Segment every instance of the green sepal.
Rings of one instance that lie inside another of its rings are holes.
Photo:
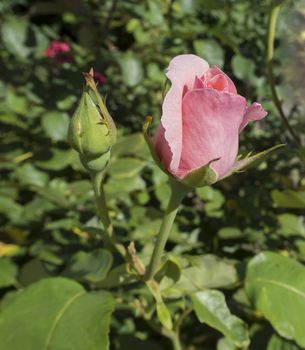
[[[185,185],[193,188],[207,186],[213,184],[217,179],[217,175],[214,170],[210,167],[211,163],[219,159],[216,159],[203,166],[190,172],[184,177],[179,180]]]
[[[250,152],[245,158],[238,160],[237,161],[229,173],[224,177],[222,179],[226,178],[232,175],[232,174],[245,171],[247,168],[256,163],[260,162],[265,159],[269,157],[273,152],[285,146],[285,144],[279,144],[261,152],[251,156]]]
[[[97,86],[94,80],[93,76],[93,74],[94,76],[92,67],[89,73],[83,73],[87,85],[91,92],[94,96],[96,100],[96,102],[99,108],[100,113],[103,123],[107,125],[111,142],[113,145],[116,141],[117,135],[117,131],[116,126],[107,108],[105,103],[102,98],[97,89]]]
[[[100,156],[101,157],[91,159],[81,154],[79,156],[80,160],[82,164],[85,168],[87,170],[91,173],[97,173],[101,172],[105,170],[109,162],[110,158],[110,153],[109,151]]]

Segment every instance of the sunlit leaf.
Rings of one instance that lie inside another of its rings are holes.
[[[305,315],[305,267],[292,259],[270,252],[264,252],[256,256],[249,262],[246,277],[246,291],[254,306],[261,311],[280,335],[286,338],[295,340],[301,347],[305,347],[305,335],[304,331]]]
[[[1,346],[8,350],[29,350],[33,349],[56,350],[64,345],[67,350],[72,350],[96,349],[107,350],[109,345],[108,337],[110,318],[111,313],[114,307],[114,301],[110,293],[101,291],[89,293],[79,284],[71,280],[60,278],[48,278],[31,285],[14,297],[9,303],[5,304],[0,314],[0,328]],[[20,327],[15,327],[22,320],[28,320]]]
[[[195,312],[199,320],[218,330],[231,340],[234,344],[242,348],[247,348],[250,341],[247,326],[242,320],[231,314],[226,304],[224,296],[221,292],[214,290],[207,290],[198,292],[192,295],[192,300]]]

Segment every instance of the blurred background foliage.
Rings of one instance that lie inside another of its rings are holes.
[[[138,1],[91,0],[2,0],[0,4],[0,170],[0,293],[4,298],[12,292],[48,276],[65,276],[81,282],[87,289],[113,288],[123,304],[129,305],[147,295],[138,285],[127,293],[121,291],[117,277],[118,270],[123,277],[122,261],[103,250],[99,225],[95,214],[94,197],[90,182],[75,153],[67,144],[67,126],[82,92],[83,78],[81,73],[92,68],[104,76],[99,86],[119,131],[119,139],[113,150],[106,180],[106,190],[110,212],[120,239],[125,243],[135,241],[138,252],[144,258],[149,256],[168,197],[166,177],[153,163],[141,134],[141,128],[146,116],[152,115],[156,125],[160,117],[165,84],[164,70],[173,56],[184,53],[194,53],[225,70],[235,82],[239,92],[251,101],[260,101],[270,114],[266,119],[248,127],[241,137],[240,153],[259,151],[280,143],[287,143],[286,147],[258,166],[215,185],[194,191],[184,201],[168,245],[174,255],[199,255],[199,262],[190,262],[200,286],[223,288],[230,309],[249,324],[252,337],[250,350],[298,349],[298,346],[280,338],[263,318],[250,307],[243,290],[245,264],[249,258],[263,250],[270,250],[305,262],[305,227],[304,223],[305,193],[304,166],[298,156],[298,150],[285,130],[272,102],[266,76],[266,39],[270,1],[242,0],[147,0]],[[304,83],[305,3],[297,1],[286,1],[278,25],[275,58],[276,83],[290,123],[304,141]],[[111,330],[111,349],[131,349],[164,350],[169,348],[168,339],[163,339],[133,311],[121,308],[115,312]],[[195,317],[192,313],[183,323],[182,340],[190,349],[213,349],[228,350],[236,348],[212,328],[194,323]],[[45,55],[52,41],[66,42],[70,48],[61,58]],[[201,259],[208,259],[209,268],[215,279],[210,286],[208,276],[202,272],[207,261]],[[172,311],[180,308],[179,302],[168,301]]]

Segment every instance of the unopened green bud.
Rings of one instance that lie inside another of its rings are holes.
[[[88,73],[84,73],[86,84],[79,104],[70,122],[69,131],[69,141],[71,145],[80,155],[81,163],[90,171],[102,171],[106,166],[110,157],[110,151],[116,139],[116,127],[96,87],[93,77],[93,72],[92,70]]]
[[[69,139],[72,147],[78,152],[83,155],[91,158],[100,156],[109,150],[112,145],[112,138],[109,132],[109,129],[106,123],[104,123],[99,110],[93,101],[90,95],[90,92],[85,90],[83,93],[78,107],[70,123],[69,134]]]
[[[97,158],[90,159],[80,154],[80,160],[84,167],[91,173],[98,173],[103,171],[107,166],[110,159],[110,153],[109,151]]]

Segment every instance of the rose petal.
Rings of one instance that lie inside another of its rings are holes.
[[[248,123],[250,121],[259,120],[264,118],[268,113],[265,111],[260,103],[254,102],[253,104],[246,109],[243,120],[240,126],[239,130],[242,131]]]
[[[159,154],[163,154],[163,147],[167,147],[164,141],[160,146],[158,143],[163,132],[171,153],[171,160],[168,159],[168,152],[164,158],[168,163],[168,169],[173,172],[177,171],[180,160],[182,148],[182,99],[184,87],[185,85],[188,89],[192,89],[196,76],[203,76],[209,67],[207,62],[195,55],[181,55],[175,57],[170,63],[166,74],[172,84],[163,102],[161,122],[159,128],[163,128],[165,131],[159,130],[157,131],[157,135],[154,139],[154,144]]]
[[[153,141],[154,147],[155,150],[161,163],[163,164],[166,169],[169,169],[171,160],[172,160],[172,153],[170,149],[169,145],[165,138],[165,131],[161,123],[157,130],[156,134]]]
[[[235,86],[232,80],[220,69],[216,66],[211,66],[205,75],[205,79],[207,83],[207,84],[216,76],[220,74],[226,80],[227,84],[227,91],[235,95],[237,94],[237,91]],[[216,89],[217,89],[217,87],[213,87]]]
[[[200,78],[199,79],[196,75],[194,85],[193,89],[194,88],[195,89],[199,89],[206,88],[207,87],[205,82]]]
[[[229,85],[227,79],[221,74],[219,74],[215,76],[210,80],[208,81],[207,86],[207,87],[215,89],[219,91],[230,92],[229,89]]]
[[[218,180],[227,173],[233,165],[238,154],[239,127],[243,119],[246,107],[246,100],[242,96],[225,93],[210,89],[202,89],[188,92],[183,99],[183,146],[180,164],[176,175],[182,177],[189,172],[202,166],[219,157],[220,159],[210,165],[217,174]]]
[[[196,76],[200,77],[204,75],[208,71],[209,67],[208,63],[204,60],[196,55],[188,54],[180,55],[172,59],[168,67],[166,75],[173,84],[178,84],[183,86],[186,85],[189,89],[193,89],[193,84]]]

